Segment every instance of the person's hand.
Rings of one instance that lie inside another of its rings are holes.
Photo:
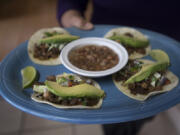
[[[78,28],[81,29],[85,30],[89,30],[93,28],[93,24],[85,20],[85,18],[83,18],[79,12],[75,10],[69,10],[65,12],[62,17],[61,22],[64,27],[73,27],[73,26]]]

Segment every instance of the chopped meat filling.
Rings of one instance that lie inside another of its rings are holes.
[[[155,73],[156,74],[158,74],[159,78],[156,78],[154,75],[154,74],[148,77],[148,78],[142,81],[133,83],[128,85],[129,90],[130,88],[131,93],[135,95],[138,94],[143,94],[145,95],[153,91],[156,91],[163,90],[163,86],[166,85],[170,84],[171,82],[168,78],[164,77],[164,76],[166,72],[164,71]],[[135,60],[129,60],[127,65],[120,71],[115,74],[115,79],[117,82],[121,82],[120,81],[124,83],[127,80],[132,76],[137,73],[141,69],[142,65],[140,64],[143,64]]]
[[[80,105],[91,106],[98,105],[96,104],[100,101],[99,100],[98,98],[92,98],[88,97],[78,98],[74,97],[64,98],[65,99],[58,97],[60,96],[57,96],[48,91],[45,91],[44,93],[39,96],[40,97],[44,100],[46,100],[56,104],[68,106],[76,105]]]
[[[132,37],[134,37],[133,34],[126,32],[128,33],[125,33],[126,36],[134,38]]]
[[[49,51],[49,46],[44,44],[38,45],[36,44],[34,48],[34,51],[33,56],[38,59],[41,60],[47,60],[51,58],[57,58],[58,57],[60,53],[59,49],[55,47],[50,49]]]
[[[34,85],[45,85],[44,82],[34,82]]]
[[[78,98],[74,97],[62,98],[58,96],[55,95],[49,91],[45,90],[43,94],[38,95],[38,97],[56,104],[70,106],[75,105],[79,105],[92,106],[97,105],[98,101],[99,103],[99,98],[88,98],[90,97]],[[58,83],[63,86],[66,87],[70,87],[81,84],[81,83],[85,83],[85,82],[91,85],[93,85],[93,83],[90,79],[86,80],[76,81],[74,76],[71,75],[65,78],[66,77],[60,77],[60,81]],[[51,81],[57,82],[55,81],[57,81],[56,76],[52,75],[46,78],[46,80]],[[38,82],[34,83],[37,85],[44,85],[44,83]]]
[[[125,81],[130,78],[130,77],[136,73],[140,70],[142,66],[141,67],[142,62],[140,62],[133,60],[129,60],[126,66],[120,71],[115,74],[115,80],[118,81]]]
[[[152,80],[153,76],[152,74],[149,78],[148,76],[148,79],[138,82],[133,83],[128,85],[129,90],[130,88],[131,93],[135,95],[137,94],[141,94],[145,95],[149,93],[154,91],[158,91],[163,90],[163,86],[170,84],[171,82],[168,78],[164,78],[163,81],[163,83],[160,79],[158,80],[157,81],[155,86],[152,86]],[[162,75],[165,73],[159,73]]]
[[[46,80],[56,82],[56,76],[52,75],[47,77],[46,76]]]
[[[124,46],[128,52],[129,55],[135,53],[135,52],[138,53],[145,55],[146,51],[144,47],[140,48],[135,48],[128,46],[124,45],[126,46]]]

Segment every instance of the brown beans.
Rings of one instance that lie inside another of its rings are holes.
[[[68,56],[70,62],[77,67],[81,69],[92,71],[97,71],[106,70],[111,68],[118,64],[119,60],[118,56],[114,51],[109,48],[105,46],[88,45],[86,46],[77,48],[71,51],[70,52]]]

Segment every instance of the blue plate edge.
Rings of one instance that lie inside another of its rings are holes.
[[[89,121],[86,123],[86,121],[82,121],[82,119],[80,120],[73,120],[72,122],[72,119],[68,119],[67,117],[67,119],[63,118],[57,119],[52,116],[50,118],[49,115],[42,115],[42,113],[39,113],[35,111],[29,110],[26,108],[20,105],[18,107],[16,102],[16,104],[11,101],[5,97],[5,96],[0,89],[0,94],[6,101],[19,109],[24,111],[25,112],[38,116],[44,118],[52,120],[59,121],[74,123],[84,124],[100,124],[102,123],[102,119],[101,121],[97,121],[94,123],[94,119],[91,123],[91,121]],[[11,53],[17,49],[18,47],[14,49],[5,57],[0,65],[0,71],[2,71],[3,65],[3,64],[8,57],[9,57],[10,53]],[[171,105],[169,104],[168,103],[168,107],[169,109],[172,105],[176,105],[179,101],[180,103],[180,98],[178,101],[178,97],[177,99],[174,99],[174,101]],[[177,41],[162,34],[155,32],[151,31],[154,33],[161,34],[159,35],[164,36],[172,41],[177,43],[178,45],[178,41]],[[158,112],[154,112],[154,114],[145,116],[144,118],[150,116],[157,114],[158,113],[162,111],[156,111]],[[120,120],[116,119],[112,120],[111,124],[112,123],[115,123]],[[124,119],[124,121],[128,121],[128,119],[126,118],[122,119],[121,117],[122,122]],[[25,42],[19,45],[19,46],[24,44],[25,43],[29,41],[25,41]],[[163,111],[167,109],[167,106],[166,108],[165,106]],[[1,86],[2,84],[0,86],[1,89],[3,89],[3,86]],[[104,121],[104,123],[108,123],[110,122]],[[139,117],[141,116],[137,117],[137,119],[141,118]],[[0,76],[1,77],[0,80],[2,79],[2,76]],[[118,24],[117,27],[119,27]],[[134,119],[132,120],[137,120],[135,119]],[[116,26],[115,24],[114,26]],[[149,29],[148,31],[150,31]]]

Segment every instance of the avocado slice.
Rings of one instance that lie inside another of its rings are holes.
[[[48,81],[46,79],[45,84],[47,87],[49,91],[58,96],[66,98],[64,97],[96,97],[101,98],[105,96],[105,95],[104,91],[93,86],[85,83],[83,84],[78,85],[71,87],[63,87],[57,83],[56,82]]]
[[[139,82],[147,78],[152,74],[156,72],[161,71],[167,69],[167,67],[170,65],[166,62],[156,62],[158,63],[146,65],[143,67],[142,68],[139,72],[128,79],[125,83],[125,85],[136,82]]]
[[[55,31],[53,32],[46,32],[43,34],[47,37],[51,37],[56,35],[60,35],[64,33],[60,33]]]
[[[165,62],[170,63],[170,61],[169,57],[166,52],[163,51],[159,49],[155,49],[150,52],[150,56],[158,62]]]
[[[153,59],[157,60],[157,62],[152,64],[144,65],[140,71],[128,79],[125,83],[125,85],[130,83],[139,82],[147,78],[152,74],[159,71],[163,71],[163,70],[167,69],[170,64],[170,60],[169,57],[166,52],[163,51],[159,49],[154,49],[156,50],[152,50],[150,53],[150,55]]]
[[[53,44],[57,43],[59,44],[63,43],[67,43],[80,38],[79,36],[75,36],[67,34],[63,34],[61,35],[57,35],[45,38],[42,39],[38,42],[48,44],[52,44],[55,43]]]
[[[109,39],[117,41],[115,40],[119,40],[121,44],[122,43],[124,45],[130,46],[131,47],[138,48],[145,47],[149,45],[149,40],[142,40],[131,37],[129,37],[125,35],[117,35],[119,36],[115,35],[110,37],[109,38]]]

